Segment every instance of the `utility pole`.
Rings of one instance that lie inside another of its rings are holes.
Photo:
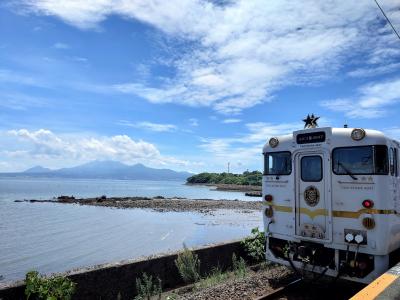
[[[229,175],[230,171],[230,162],[228,162],[228,172],[227,172]]]

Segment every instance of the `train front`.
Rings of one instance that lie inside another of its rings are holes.
[[[400,243],[398,234],[392,232],[394,228],[399,228],[399,219],[394,207],[398,194],[393,187],[397,178],[397,160],[390,159],[389,154],[396,145],[377,131],[347,128],[312,128],[294,132],[289,135],[271,138],[264,147],[264,170],[263,181],[264,223],[267,240],[266,260],[290,266],[300,273],[305,270],[361,282],[368,283],[388,268],[390,254],[396,253]],[[396,172],[392,177],[389,170]]]

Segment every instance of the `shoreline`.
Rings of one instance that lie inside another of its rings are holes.
[[[236,191],[245,192],[253,192],[257,191],[261,192],[262,190],[262,186],[248,185],[225,184],[221,184],[203,183],[185,183],[185,185],[202,186],[216,187],[215,188],[211,190],[222,191],[227,191],[238,192]]]
[[[101,206],[105,207],[127,209],[132,208],[147,209],[151,209],[158,212],[190,212],[210,213],[213,211],[221,209],[234,210],[241,213],[246,213],[256,211],[261,211],[262,207],[262,201],[225,200],[199,199],[192,199],[177,197],[169,198],[165,198],[161,196],[151,197],[112,197],[108,198],[104,196],[95,198],[77,198],[65,196],[61,196],[56,199],[48,200],[38,200],[34,199],[28,200],[15,200],[14,202],[47,203],[75,204],[93,206]]]

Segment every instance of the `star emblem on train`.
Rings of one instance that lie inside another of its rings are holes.
[[[318,127],[317,120],[321,117],[317,117],[313,115],[315,114],[311,114],[311,117],[308,113],[307,118],[303,119],[303,122],[305,122],[304,128],[314,128]]]

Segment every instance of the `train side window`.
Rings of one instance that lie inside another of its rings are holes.
[[[322,170],[322,160],[321,156],[305,156],[301,158],[301,177],[302,181],[309,182],[318,182],[322,180],[323,173]]]
[[[395,175],[394,158],[394,149],[391,147],[389,150],[389,161],[390,171],[390,175],[393,176]]]
[[[384,145],[377,145],[373,146],[374,150],[375,170],[375,174],[388,175],[388,162],[387,164],[388,157],[388,153],[387,155],[388,150],[386,146]]]
[[[390,174],[393,176],[397,177],[398,175],[398,165],[397,152],[397,148],[392,148],[391,146],[389,155],[390,169]]]
[[[291,153],[287,151],[283,151],[285,152],[273,152],[265,153],[264,156],[264,175],[290,175],[292,170],[291,155]]]
[[[373,175],[389,175],[389,161],[388,156],[391,156],[386,145],[372,145],[370,146],[338,147],[332,150],[332,169],[334,174],[339,175],[347,175],[350,173],[354,175],[370,174]]]

